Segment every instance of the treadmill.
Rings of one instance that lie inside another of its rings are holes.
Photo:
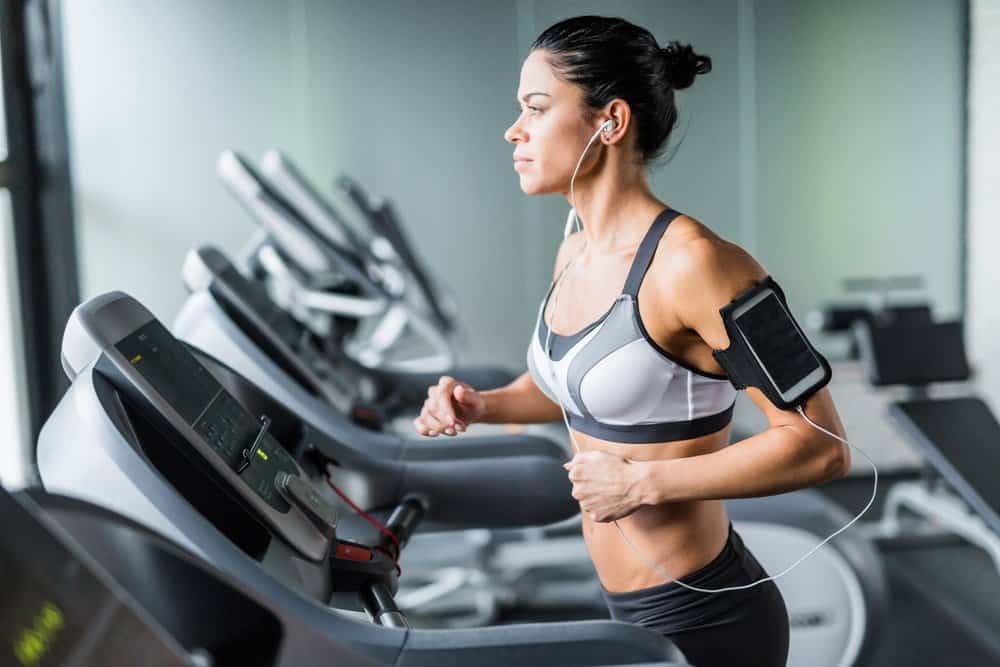
[[[382,261],[390,261],[400,265],[410,274],[437,321],[446,332],[454,332],[457,328],[454,303],[434,280],[424,264],[419,258],[390,201],[385,199],[372,200],[357,182],[345,175],[339,177],[336,184],[361,215],[369,228],[372,238],[366,245],[286,154],[274,148],[264,153],[260,161],[261,171],[316,230],[329,242],[337,245],[352,244],[359,254],[369,252]]]
[[[427,388],[437,383],[439,375],[435,373],[370,368],[339,352],[328,337],[320,336],[277,305],[263,285],[244,276],[222,252],[210,245],[189,250],[182,269],[182,278],[190,294],[174,323],[174,331],[180,337],[224,361],[276,397],[283,398],[289,390],[276,385],[293,383],[310,397],[319,412],[328,412],[329,406],[368,428],[380,430],[400,414],[417,414],[426,398]],[[453,368],[454,376],[479,388],[500,386],[510,381],[510,374],[490,367]],[[260,368],[268,359],[281,369],[277,374],[268,368],[262,375]]]
[[[12,495],[0,488],[0,564],[6,582],[0,600],[0,664],[27,667],[77,666],[82,667],[266,667],[288,667],[315,662],[318,655],[331,664],[360,667],[378,664],[348,650],[340,642],[288,615],[269,609],[255,590],[240,584],[139,524],[89,503],[31,488]]]
[[[471,526],[540,525],[565,515],[568,485],[558,460],[539,456],[448,461],[364,459],[355,449],[328,440],[299,420],[289,420],[278,404],[221,364],[211,370],[134,299],[118,291],[92,298],[73,311],[63,339],[63,365],[73,383],[41,430],[37,453],[39,473],[46,490],[95,504],[135,521],[194,554],[267,603],[269,609],[325,635],[352,652],[387,665],[590,665],[662,662],[675,650],[666,638],[647,629],[611,621],[531,624],[458,630],[412,629],[392,598],[399,585],[398,558],[417,526],[438,531]],[[294,455],[313,446],[332,455],[326,466],[330,482],[359,505],[389,515],[377,531],[346,533],[342,515],[310,475],[308,458]],[[372,622],[364,622],[349,610],[365,610]]]
[[[472,623],[493,618],[495,606],[506,600],[521,607],[592,606],[597,614],[605,608],[580,532],[578,517],[554,526],[506,533],[478,534],[444,551],[432,537],[414,539],[413,562],[423,572],[478,573],[481,584],[457,581],[450,590],[444,573],[422,590],[441,588],[446,594],[430,600],[420,590],[407,590],[401,599],[426,614],[454,617],[491,599],[486,612],[462,616],[462,622]],[[809,656],[813,665],[860,664],[871,654],[886,607],[886,586],[880,560],[872,545],[855,531],[847,531],[827,549],[817,554],[791,576],[778,581],[792,615],[792,655]],[[204,347],[291,409],[320,425],[340,418],[283,367],[294,350],[279,351],[281,335],[270,324],[266,309],[252,317],[253,304],[239,298],[248,289],[261,286],[246,282],[216,249],[202,248],[189,252],[184,274],[192,295],[175,324],[175,335],[196,347]],[[813,489],[778,496],[727,501],[727,509],[746,540],[770,572],[786,567],[789,554],[804,552],[850,519]],[[460,451],[468,435],[443,443],[425,440],[413,443],[412,448],[441,446],[441,456]],[[495,438],[498,455],[503,452],[502,442],[515,436]],[[235,286],[241,278],[247,285]]]

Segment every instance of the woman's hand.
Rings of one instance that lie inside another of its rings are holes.
[[[453,436],[460,432],[464,432],[468,426],[481,418],[485,413],[486,407],[484,397],[471,386],[448,376],[442,376],[437,384],[428,388],[428,397],[425,401],[420,414],[413,422],[415,430],[421,435],[433,437],[442,434]]]
[[[589,451],[576,454],[571,461],[565,463],[563,467],[569,471],[569,478],[573,485],[572,496],[580,502],[581,510],[589,515],[591,519],[600,522],[609,522],[629,515],[639,508],[643,503],[640,492],[642,465],[602,451]]]

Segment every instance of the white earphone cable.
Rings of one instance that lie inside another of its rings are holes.
[[[580,167],[587,152],[595,141],[606,128],[611,124],[613,125],[612,121],[606,121],[594,134],[588,142],[584,150],[580,156],[572,174],[570,184],[570,198],[572,207],[571,214],[575,222],[576,230],[579,231],[583,228],[577,212],[577,206],[574,186],[576,177]],[[569,235],[564,232],[564,236]]]

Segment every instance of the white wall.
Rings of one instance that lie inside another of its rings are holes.
[[[546,286],[567,207],[560,197],[528,198],[519,191],[502,133],[516,115],[514,96],[521,62],[536,34],[556,20],[585,12],[616,13],[648,27],[661,42],[679,38],[713,57],[714,71],[677,95],[682,120],[674,141],[687,134],[673,161],[654,171],[651,183],[662,198],[748,248],[781,280],[798,312],[840,293],[840,278],[856,274],[925,273],[934,303],[943,314],[957,311],[961,94],[960,3],[904,2],[799,3],[794,0],[636,1],[608,4],[594,0],[523,0],[474,4],[440,0],[418,3],[295,0],[291,2],[106,0],[97,12],[86,0],[65,0],[65,22],[69,114],[84,294],[124,287],[169,322],[185,296],[177,274],[184,252],[194,243],[213,242],[234,253],[254,226],[216,182],[213,163],[222,147],[236,146],[255,159],[267,146],[282,146],[324,188],[340,170],[348,170],[372,191],[393,197],[420,251],[455,292],[471,335],[470,357],[519,367],[537,305]]]
[[[230,0],[161,2],[154,0],[103,0],[99,11],[87,0],[64,1],[67,107],[84,298],[113,289],[124,289],[148,305],[163,321],[171,322],[185,295],[178,274],[185,251],[194,244],[209,242],[235,252],[255,227],[217,182],[214,169],[218,154],[228,146],[241,147],[255,157],[273,142],[302,153],[311,140],[306,131],[301,76],[304,67],[293,32],[298,4]]]
[[[994,411],[1000,414],[1000,317],[1000,273],[996,255],[1000,247],[1000,150],[1000,0],[973,0],[970,9],[968,168],[968,339],[970,360],[978,370],[981,393],[990,403]]]
[[[801,2],[797,0],[756,0],[756,30],[758,234],[754,244],[759,258],[779,280],[786,275],[790,300],[799,310],[841,293],[840,281],[848,276],[924,275],[927,294],[939,316],[955,316],[959,310],[960,213],[962,196],[963,33],[961,3],[936,0],[841,0],[837,2]]]
[[[464,4],[441,0],[412,3],[376,2],[311,2],[308,7],[308,53],[309,127],[313,138],[311,171],[318,182],[328,186],[338,172],[348,171],[372,192],[391,195],[419,251],[431,264],[436,274],[453,289],[470,335],[469,356],[523,367],[532,306],[525,297],[523,244],[525,200],[511,165],[511,149],[501,136],[513,119],[520,61],[515,45],[516,17],[509,3]]]

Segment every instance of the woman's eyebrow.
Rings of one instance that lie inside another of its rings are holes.
[[[520,102],[527,103],[531,97],[540,95],[547,97],[552,97],[548,94],[543,92],[533,92],[525,94],[521,99]]]

